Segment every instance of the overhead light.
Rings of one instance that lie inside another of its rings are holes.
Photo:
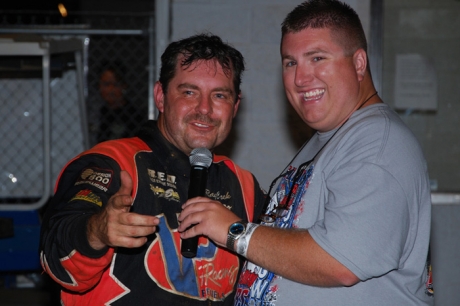
[[[58,4],[58,9],[62,16],[63,17],[67,17],[68,13],[67,12],[67,8],[66,10],[65,6],[61,3]]]

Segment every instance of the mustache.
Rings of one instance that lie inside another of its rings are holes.
[[[194,121],[198,121],[207,124],[215,126],[218,125],[219,121],[211,118],[208,115],[196,113],[197,114],[193,114],[186,116],[185,121],[187,122]]]

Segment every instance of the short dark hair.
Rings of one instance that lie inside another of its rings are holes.
[[[127,71],[126,66],[121,61],[117,60],[113,60],[109,61],[104,61],[99,65],[98,70],[99,77],[106,71],[111,71],[116,79],[116,80],[122,84],[125,84],[126,75]]]
[[[166,94],[169,83],[174,76],[179,54],[184,56],[180,64],[185,69],[189,67],[195,62],[201,60],[217,60],[222,67],[225,74],[229,77],[233,71],[233,82],[236,96],[239,94],[242,75],[244,68],[244,58],[240,52],[228,44],[224,43],[220,37],[207,33],[195,35],[175,42],[170,43],[164,52],[161,57],[161,67],[159,80],[162,85],[162,89]]]
[[[358,14],[348,4],[335,0],[307,0],[296,7],[287,15],[282,24],[282,36],[288,33],[294,33],[299,32],[307,28],[328,28],[332,30],[333,38],[337,40],[344,48],[345,54],[350,55],[362,47],[367,53],[367,43],[364,31]]]

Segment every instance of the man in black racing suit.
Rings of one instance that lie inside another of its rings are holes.
[[[41,260],[44,270],[62,287],[61,300],[64,305],[232,305],[235,285],[243,258],[216,245],[204,236],[199,238],[197,255],[193,258],[183,257],[180,252],[181,240],[179,235],[177,218],[187,197],[191,168],[188,156],[194,147],[205,147],[211,150],[226,138],[240,100],[240,75],[244,68],[243,59],[240,53],[220,40],[217,36],[201,34],[170,44],[163,55],[160,81],[155,84],[155,102],[160,112],[158,121],[150,121],[137,137],[109,141],[101,143],[71,160],[60,174],[52,202],[44,217],[41,236]],[[226,157],[214,155],[212,164],[209,168],[205,196],[219,202],[244,221],[255,221],[261,212],[265,195],[251,173],[239,167]]]

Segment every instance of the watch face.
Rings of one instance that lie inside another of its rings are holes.
[[[229,230],[230,233],[234,235],[239,235],[244,232],[245,228],[244,224],[240,223],[236,223],[232,224]]]

